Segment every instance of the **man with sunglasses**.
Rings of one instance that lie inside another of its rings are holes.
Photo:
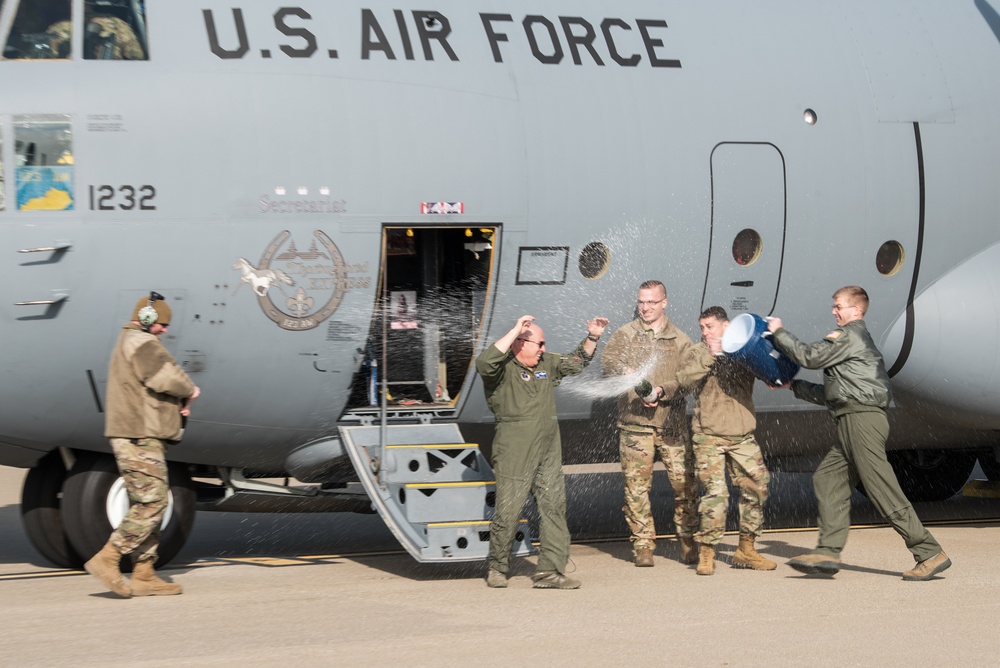
[[[794,558],[787,563],[802,573],[834,575],[840,569],[840,554],[847,540],[850,522],[850,497],[859,480],[876,509],[904,539],[916,562],[915,568],[903,572],[903,580],[927,581],[951,566],[951,561],[934,538],[921,523],[912,506],[901,490],[894,472],[886,458],[885,445],[889,430],[885,410],[891,401],[891,388],[881,353],[876,347],[863,319],[869,305],[869,297],[861,286],[846,286],[834,293],[833,313],[838,327],[817,343],[805,344],[783,328],[780,318],[772,318],[768,325],[775,346],[805,369],[823,369],[824,381],[822,385],[799,380],[792,381],[791,388],[797,398],[828,407],[836,422],[838,441],[824,458],[813,475],[813,484],[818,503],[819,545],[811,552]]]
[[[490,588],[503,588],[507,586],[511,552],[522,509],[529,493],[534,495],[540,519],[540,549],[533,584],[534,588],[577,589],[581,582],[564,575],[569,558],[570,536],[566,521],[566,505],[560,434],[553,391],[563,377],[580,373],[592,359],[599,339],[608,323],[606,318],[599,317],[587,322],[588,336],[568,355],[546,352],[544,331],[533,323],[534,316],[523,315],[510,331],[481,353],[476,360],[476,369],[482,378],[487,402],[496,419],[496,432],[493,444],[491,462],[496,478],[495,507],[490,529],[489,569],[486,581]]]
[[[167,332],[173,312],[161,294],[153,292],[138,301],[133,310],[131,321],[124,324],[110,360],[107,385],[105,435],[109,440],[130,501],[129,510],[104,547],[85,564],[85,570],[120,597],[182,594],[181,585],[162,580],[154,574],[161,523],[168,504],[168,471],[165,455],[167,444],[179,440],[182,433],[182,418],[190,414],[190,402],[199,396],[200,390],[177,364],[159,339]],[[126,554],[136,554],[136,559],[131,584],[120,573],[120,560]]]
[[[631,388],[618,400],[618,421],[621,463],[625,481],[625,518],[630,528],[636,567],[653,567],[656,531],[649,498],[655,457],[659,453],[674,493],[674,520],[680,544],[682,564],[694,564],[699,560],[694,534],[698,529],[697,484],[693,471],[694,457],[686,419],[686,390],[678,384],[677,375],[681,358],[693,345],[692,340],[666,317],[667,295],[663,282],[649,280],[639,285],[637,305],[638,317],[613,333],[602,355],[602,366],[606,376],[621,376],[640,372],[652,387],[651,395],[641,396]]]

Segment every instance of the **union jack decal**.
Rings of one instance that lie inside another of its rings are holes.
[[[464,214],[464,202],[421,202],[421,214]]]

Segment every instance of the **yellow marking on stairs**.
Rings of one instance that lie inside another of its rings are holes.
[[[454,449],[479,448],[479,444],[469,443],[463,443],[461,444],[405,444],[385,445],[386,449],[412,449],[416,448],[429,449]]]
[[[962,491],[962,495],[967,497],[986,498],[1000,498],[1000,482],[996,482],[987,480],[971,480],[965,484]]]
[[[431,483],[407,483],[404,487],[411,489],[427,489],[451,487],[479,487],[487,485],[495,485],[496,481],[475,481],[471,482],[453,482]]]

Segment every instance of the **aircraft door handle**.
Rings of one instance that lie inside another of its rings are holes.
[[[17,302],[13,305],[20,306],[52,305],[66,301],[69,297],[69,293],[61,290],[53,291],[51,299],[43,300],[34,300]]]

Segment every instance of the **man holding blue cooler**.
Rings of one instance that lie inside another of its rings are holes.
[[[895,474],[886,458],[885,445],[889,430],[885,411],[891,400],[891,388],[881,353],[876,347],[863,319],[869,305],[868,294],[859,286],[847,286],[834,293],[833,314],[839,326],[818,342],[805,344],[783,328],[780,318],[772,318],[768,324],[775,347],[804,368],[823,369],[824,381],[822,385],[795,379],[791,385],[796,397],[828,407],[836,421],[838,440],[813,474],[813,484],[818,503],[819,542],[815,550],[788,561],[790,566],[804,573],[836,574],[840,567],[840,554],[847,540],[850,521],[850,497],[859,480],[877,510],[904,539],[916,562],[915,567],[903,573],[903,580],[927,581],[951,566],[951,561],[934,538],[921,523],[912,506],[901,490]]]

